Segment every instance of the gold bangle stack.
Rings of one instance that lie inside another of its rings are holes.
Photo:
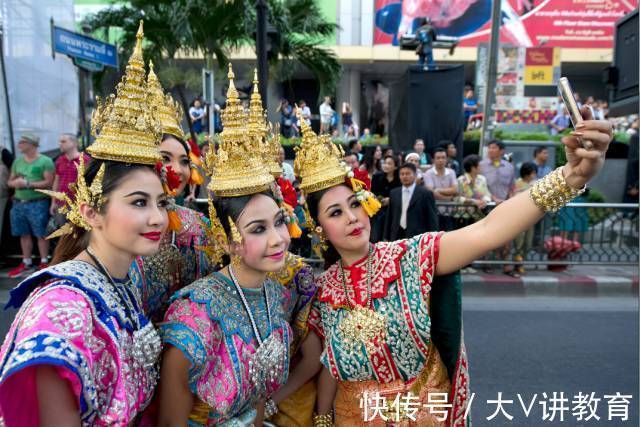
[[[585,191],[586,186],[580,189],[574,189],[567,184],[562,171],[561,166],[541,179],[535,182],[529,191],[530,196],[533,202],[544,212],[556,212],[562,207],[581,194]]]
[[[329,412],[331,413],[321,415],[317,414],[314,413],[313,420],[313,427],[332,427],[334,426],[333,421],[333,412]]]

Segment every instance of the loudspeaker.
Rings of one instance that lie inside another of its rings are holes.
[[[402,78],[390,84],[389,103],[389,135],[391,147],[397,152],[411,152],[416,138],[423,138],[428,152],[437,147],[440,141],[447,140],[453,141],[458,149],[458,157],[462,157],[464,123],[463,112],[464,65],[440,65],[434,70],[424,70],[420,65],[410,66]]]
[[[624,115],[638,113],[639,75],[639,23],[638,8],[621,19],[616,24],[614,50],[614,60],[611,68],[605,69],[605,78],[610,88],[609,104],[610,116]]]

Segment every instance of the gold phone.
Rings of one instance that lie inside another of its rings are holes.
[[[583,121],[583,119],[573,93],[569,80],[565,77],[560,77],[558,84],[558,90],[568,111],[571,122],[575,130],[577,125]],[[578,138],[584,148],[589,149],[593,148],[592,142]]]

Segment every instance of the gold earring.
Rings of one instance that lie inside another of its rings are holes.
[[[237,244],[242,244],[242,238],[234,222],[231,217],[228,217],[228,222],[229,224],[232,241]]]
[[[231,255],[231,264],[236,271],[237,271],[240,265],[242,260],[241,256],[237,255],[238,254],[235,254]]]

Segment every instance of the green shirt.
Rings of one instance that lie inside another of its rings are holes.
[[[29,183],[45,180],[44,172],[54,172],[55,169],[54,164],[52,159],[44,155],[39,155],[33,162],[27,162],[23,157],[16,159],[12,165],[12,174],[16,176],[23,176]],[[49,197],[32,189],[23,188],[15,190],[15,196],[18,200],[25,201],[46,198]]]

